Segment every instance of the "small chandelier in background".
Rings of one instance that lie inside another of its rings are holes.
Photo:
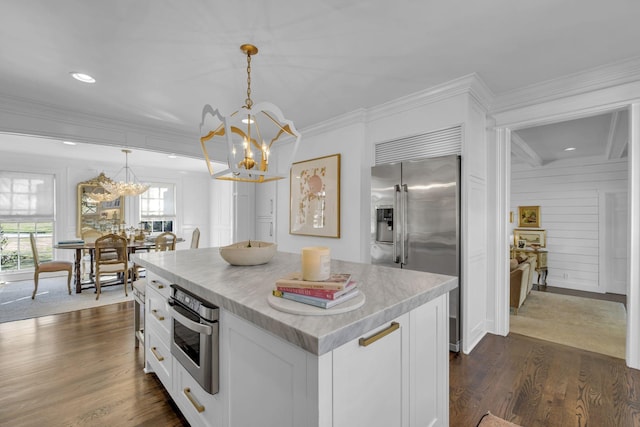
[[[261,102],[254,105],[251,96],[251,57],[259,52],[257,47],[250,44],[243,44],[240,48],[247,57],[247,97],[243,106],[228,116],[223,116],[218,109],[214,110],[208,103],[202,110],[202,121],[200,125],[201,145],[210,174],[217,179],[258,183],[267,182],[287,177],[301,138],[291,121],[285,119],[280,109],[271,103]],[[213,145],[215,154],[226,155],[228,168],[218,172],[214,171],[206,144],[209,140]],[[279,156],[275,165],[269,165],[270,156],[275,148],[282,146],[293,138],[292,148],[287,150],[288,156]],[[208,119],[212,122],[209,127]]]
[[[122,170],[119,171],[111,182],[100,182],[101,186],[110,193],[117,196],[136,196],[145,192],[149,187],[149,185],[140,183],[135,175],[128,165],[128,155],[132,150],[124,149],[121,151],[125,153],[125,164],[124,168],[125,172],[125,181],[115,181],[115,180]]]
[[[87,200],[93,203],[109,202],[114,200],[120,197],[118,194],[114,194],[106,191],[102,185],[104,183],[114,183],[109,177],[108,179],[103,172],[95,179],[99,185],[99,186],[94,187],[94,190],[87,194]]]

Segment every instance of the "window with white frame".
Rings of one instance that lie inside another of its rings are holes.
[[[31,250],[29,234],[34,233],[36,237],[36,243],[41,261],[50,261],[53,256],[55,200],[55,177],[51,174],[44,174],[4,171],[0,171],[0,272],[5,273],[31,269],[35,266]]]
[[[176,215],[175,196],[175,185],[171,184],[150,184],[149,189],[144,193],[140,195],[140,210],[141,226],[147,231],[154,233],[169,231],[174,233],[174,224]]]

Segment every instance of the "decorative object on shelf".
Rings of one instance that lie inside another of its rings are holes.
[[[340,177],[341,157],[339,153],[327,156],[294,163],[291,169],[290,194],[290,234],[340,238]]]
[[[283,114],[277,106],[267,102],[261,102],[254,105],[251,96],[251,57],[257,55],[259,48],[250,44],[243,44],[240,48],[247,58],[247,97],[243,106],[231,114],[225,116],[208,104],[204,106],[200,126],[201,137],[200,141],[209,172],[215,179],[260,183],[285,178],[294,159],[301,137],[291,121],[285,119]],[[216,152],[226,152],[228,169],[215,173],[206,145],[210,140]],[[269,158],[273,150],[290,138],[295,138],[292,147],[287,147],[288,159],[283,156],[278,157],[277,171],[270,170]]]
[[[546,247],[546,230],[538,229],[539,230],[527,229],[514,229],[514,242],[518,244],[521,239],[526,242],[525,246],[530,246],[537,245],[542,248]]]
[[[518,206],[518,227],[525,227],[540,228],[540,206]]]
[[[125,165],[123,168],[125,171],[125,181],[120,181],[116,182],[114,181],[101,183],[102,187],[110,193],[120,196],[136,196],[146,192],[150,185],[138,182],[137,177],[136,176],[128,165],[128,155],[132,151],[127,149],[120,150],[125,153]],[[116,176],[122,171],[121,169]]]
[[[103,233],[117,231],[124,215],[124,207],[125,201],[123,196],[117,196],[111,200],[99,200],[103,197],[96,195],[110,194],[103,189],[102,183],[114,182],[103,173],[100,173],[100,175],[91,179],[77,184],[77,224],[76,237],[82,237],[83,231],[90,230],[96,230]],[[107,199],[111,197],[105,197]]]
[[[275,254],[276,253],[277,245],[271,242],[255,241],[248,240],[240,242],[227,246],[219,248],[220,256],[227,262],[232,265],[239,266],[250,266],[268,263]]]
[[[328,247],[316,246],[314,247],[304,247],[301,252],[302,276],[303,280],[308,281],[320,281],[327,280],[330,276],[330,250]]]
[[[517,241],[517,247],[520,249],[522,249],[526,247],[526,240],[522,240],[522,239]]]

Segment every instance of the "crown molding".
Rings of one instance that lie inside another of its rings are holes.
[[[323,133],[344,127],[351,126],[358,123],[365,123],[367,118],[367,109],[361,108],[351,112],[343,114],[305,128],[300,131],[304,138]]]
[[[469,95],[486,112],[493,101],[494,95],[478,74],[472,73],[439,85],[369,108],[361,108],[300,130],[304,137],[327,132],[342,127],[350,126],[356,123],[366,123],[407,111],[460,95]]]
[[[373,121],[394,114],[400,113],[460,95],[468,94],[474,98],[486,111],[493,98],[493,94],[488,87],[476,73],[472,73],[436,86],[390,101],[368,109],[368,120]]]
[[[527,86],[496,95],[489,111],[492,115],[506,111],[542,103],[624,84],[640,80],[640,57],[634,57],[579,72],[550,80]]]

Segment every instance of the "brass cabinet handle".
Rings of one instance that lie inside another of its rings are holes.
[[[183,391],[191,403],[199,413],[202,413],[205,409],[205,407],[201,405],[191,393],[191,391],[189,387],[183,389]]]
[[[157,320],[162,321],[165,319],[163,315],[157,313],[159,312],[155,309],[152,309],[151,311],[154,316]]]
[[[367,346],[373,343],[391,333],[399,328],[400,326],[398,322],[392,322],[389,327],[367,338],[359,338],[359,346]]]
[[[156,280],[152,280],[151,283],[156,284],[158,289],[163,289],[164,287],[164,285]]]
[[[157,348],[158,347],[151,347],[151,350],[154,355],[158,361],[163,361],[164,359],[164,357],[158,353]]]

